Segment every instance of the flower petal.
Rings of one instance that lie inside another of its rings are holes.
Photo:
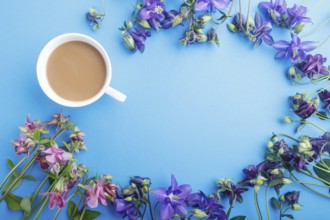
[[[285,49],[289,47],[290,45],[290,43],[282,40],[274,42],[272,46],[274,46],[272,47],[279,50],[280,49]]]
[[[173,216],[174,212],[174,210],[170,203],[166,203],[168,204],[162,204],[160,208],[160,214],[161,220],[168,220]]]
[[[166,200],[165,199],[169,196],[167,194],[167,190],[165,188],[161,187],[159,188],[158,188],[154,190],[152,190],[152,194],[156,197],[157,200],[162,202]]]

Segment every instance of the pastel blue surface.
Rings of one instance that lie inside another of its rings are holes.
[[[80,0],[64,1],[36,0],[32,1],[13,0],[0,2],[1,13],[0,86],[0,141],[1,145],[0,162],[0,179],[4,178],[8,170],[5,163],[6,157],[19,161],[9,141],[19,135],[18,127],[24,123],[26,115],[30,114],[33,119],[47,120],[52,114],[61,110],[72,118],[87,135],[88,151],[78,154],[79,162],[87,165],[93,174],[110,173],[116,183],[127,184],[131,175],[149,176],[152,180],[153,188],[170,185],[170,175],[174,173],[180,183],[190,183],[195,191],[202,190],[208,193],[214,191],[216,178],[231,177],[237,181],[242,178],[241,170],[249,164],[256,164],[262,160],[266,143],[272,132],[291,133],[293,128],[280,122],[283,116],[290,114],[287,97],[298,91],[304,91],[309,88],[290,85],[285,75],[287,64],[273,59],[275,51],[265,45],[255,49],[242,37],[229,33],[224,24],[220,29],[219,36],[222,42],[219,48],[209,45],[198,45],[185,48],[178,44],[183,28],[156,33],[147,41],[145,53],[132,55],[122,45],[118,29],[131,13],[131,0],[118,0],[108,1],[106,5],[106,17],[100,30],[94,33],[85,22],[84,15],[88,8],[94,6],[101,10],[101,1]],[[71,108],[61,107],[47,98],[43,93],[37,82],[35,67],[39,53],[44,45],[55,36],[70,32],[83,33],[94,38],[102,44],[109,54],[113,67],[112,86],[125,93],[128,97],[126,103],[120,103],[109,97],[104,96],[94,104],[81,108]],[[293,189],[302,190],[301,202],[304,206],[302,211],[296,213],[296,219],[327,219],[329,201],[327,201],[294,184]],[[237,205],[232,213],[246,215],[248,220],[257,219],[254,208],[252,191],[246,194],[244,205]],[[321,7],[310,14],[316,25],[325,20],[330,7],[326,2]],[[20,213],[9,212],[3,202],[0,206],[0,214],[8,219],[19,219]],[[316,34],[312,35],[308,38],[322,41],[328,35],[329,25]],[[99,208],[103,213],[101,219],[118,219],[109,208]],[[281,31],[275,31],[276,39],[289,39],[289,33]],[[33,189],[33,184],[26,185],[17,191],[24,195],[29,195],[28,189]],[[329,56],[329,42],[317,51]],[[48,219],[56,212],[47,210],[40,219]],[[181,1],[169,1],[169,6],[178,7]],[[67,219],[66,212],[62,212],[59,219]],[[256,9],[257,1],[253,1],[251,9]],[[308,4],[311,8],[316,4],[309,0]],[[318,131],[312,130],[312,134],[321,135]],[[313,25],[308,25],[307,29],[311,29]]]

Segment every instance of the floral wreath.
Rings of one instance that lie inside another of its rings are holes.
[[[52,115],[52,119],[44,122],[38,120],[32,121],[29,116],[20,130],[20,136],[12,141],[16,153],[24,157],[16,164],[11,160],[6,160],[10,171],[1,183],[0,188],[2,193],[0,203],[5,202],[10,210],[22,212],[22,219],[38,219],[48,203],[50,209],[57,208],[54,220],[66,206],[68,215],[71,220],[89,220],[97,218],[101,213],[93,210],[100,205],[113,207],[117,215],[130,220],[149,218],[165,220],[177,218],[184,220],[196,219],[245,220],[245,215],[230,216],[236,202],[243,203],[243,194],[253,188],[255,207],[259,220],[263,219],[258,196],[259,191],[263,188],[266,194],[266,203],[267,219],[270,220],[271,211],[275,212],[279,219],[287,218],[294,219],[293,213],[303,207],[299,202],[300,191],[285,191],[285,185],[296,183],[321,196],[330,199],[330,194],[325,189],[330,189],[330,132],[308,119],[314,117],[323,120],[330,120],[328,113],[330,106],[330,92],[324,86],[311,95],[298,93],[291,97],[291,108],[296,117],[284,116],[284,122],[289,124],[298,123],[297,132],[307,125],[313,126],[323,132],[319,138],[306,135],[295,137],[285,134],[273,134],[268,143],[264,161],[256,165],[251,165],[243,170],[244,178],[236,184],[230,179],[219,179],[216,184],[218,190],[207,196],[203,191],[193,192],[189,184],[179,184],[173,174],[171,178],[171,185],[167,188],[162,187],[151,190],[151,181],[149,177],[132,176],[126,186],[112,184],[112,175],[89,176],[87,167],[77,161],[74,155],[87,148],[84,139],[85,134],[66,116],[61,113]],[[217,29],[227,18],[232,17],[232,22],[226,25],[231,32],[243,34],[256,47],[264,43],[278,51],[275,58],[288,60],[293,64],[288,69],[288,78],[298,84],[312,83],[318,85],[330,79],[330,68],[325,66],[326,59],[320,54],[310,54],[309,52],[321,46],[325,42],[302,41],[300,35],[306,23],[310,23],[311,19],[306,16],[308,8],[295,4],[289,8],[284,0],[270,0],[270,2],[260,2],[258,6],[259,10],[252,19],[248,10],[246,17],[241,10],[241,0],[239,0],[239,12],[231,17],[231,13],[236,0],[185,0],[178,10],[166,10],[165,2],[161,0],[137,0],[132,15],[120,29],[124,44],[131,52],[144,51],[147,38],[151,36],[151,29],[157,31],[182,26],[188,26],[180,40],[181,45],[209,42],[220,45]],[[35,181],[40,183],[31,196],[24,197],[14,194],[14,190],[25,181]],[[92,7],[86,14],[86,18],[93,30],[99,29],[106,13],[99,13]],[[290,30],[292,41],[274,40],[271,34],[273,26]],[[37,162],[45,177],[41,182],[27,174]],[[301,181],[300,176],[308,177],[312,182]],[[318,30],[330,20],[328,19],[312,31]],[[274,190],[276,196],[269,198],[269,190]],[[59,144],[58,137],[65,140]]]

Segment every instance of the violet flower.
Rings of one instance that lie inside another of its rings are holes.
[[[290,60],[290,61],[294,63],[299,62],[305,59],[306,55],[306,51],[307,52],[314,50],[317,46],[317,43],[312,41],[308,41],[302,42],[300,38],[295,34],[291,33],[292,42],[289,42],[282,40],[274,42],[272,46],[277,50],[279,50],[280,51],[276,54],[276,58],[282,58],[284,57]]]
[[[312,146],[314,151],[319,152],[320,154],[324,152],[328,152],[330,155],[330,132],[325,132],[321,137],[317,138],[310,138],[310,143]]]
[[[88,188],[85,193],[84,200],[85,204],[87,204],[90,208],[94,208],[98,207],[99,202],[99,200],[101,204],[105,206],[107,205],[106,197],[104,192],[102,184],[100,182],[96,182],[92,181],[88,186]]]
[[[310,23],[311,21],[311,19],[307,17],[306,16],[307,12],[307,8],[303,6],[299,6],[295,4],[294,5],[293,7],[288,9],[287,11],[288,13],[288,17],[286,21],[286,27],[289,29],[294,29],[296,28],[303,23]],[[299,32],[301,31],[297,31],[295,32]]]
[[[26,136],[20,136],[19,138],[14,140],[12,143],[14,146],[16,154],[19,155],[28,153],[28,150],[36,146],[36,142],[30,138]]]
[[[41,153],[43,153],[47,156],[45,158],[50,166],[54,165],[54,164],[58,163],[61,165],[65,165],[68,160],[72,159],[72,154],[60,148],[51,147],[46,150],[45,150]]]
[[[134,203],[129,202],[122,198],[116,198],[114,201],[115,212],[124,218],[126,217],[130,220],[136,220],[141,216],[141,212],[140,211],[134,204]]]
[[[308,118],[315,113],[317,109],[316,108],[315,101],[306,101],[304,95],[302,94],[297,93],[294,97],[291,97],[293,105],[293,110],[296,115],[303,119],[307,119]]]
[[[264,177],[264,173],[269,173],[278,166],[275,164],[268,161],[263,161],[256,166],[252,165],[248,166],[248,168],[243,169],[243,173],[245,174],[246,178],[242,181],[242,185],[247,186],[256,187],[257,191],[259,186],[264,184],[268,179],[265,175]]]
[[[145,48],[145,42],[147,38],[151,36],[151,34],[149,30],[135,28],[135,31],[131,30],[124,32],[123,37],[124,43],[127,48],[132,52],[135,53],[137,50],[143,53]]]
[[[65,193],[59,192],[47,192],[40,194],[43,196],[49,197],[50,201],[49,202],[49,208],[52,209],[56,207],[60,208],[64,208],[66,204],[66,202],[65,200],[68,194],[68,192],[63,192]]]
[[[308,54],[304,60],[302,62],[295,64],[295,66],[300,72],[301,70],[301,76],[303,77],[307,76],[308,78],[313,79],[315,75],[329,75],[329,71],[325,65],[324,67],[324,63],[325,63],[327,59],[325,58],[320,54],[313,55],[309,54]]]
[[[172,11],[166,12],[164,13],[165,17],[165,19],[164,19],[160,22],[161,26],[163,29],[167,29],[171,28],[180,24],[182,24],[183,19],[179,12],[175,10],[170,10]]]
[[[152,193],[155,197],[161,204],[160,211],[160,216],[162,220],[167,220],[171,218],[174,214],[176,214],[182,217],[186,216],[188,212],[186,203],[185,202],[186,199],[191,192],[192,191],[191,186],[187,184],[179,185],[178,184],[176,179],[173,174],[171,177],[171,186],[167,189],[162,187],[154,190],[153,189]]]
[[[271,37],[272,26],[270,22],[265,22],[259,14],[260,13],[256,13],[254,19],[255,25],[253,29],[252,34],[256,39],[255,40],[255,45],[258,46],[263,42],[264,42],[269,45],[272,45],[274,42],[272,35]]]
[[[258,6],[261,10],[267,12],[269,16],[275,25],[279,26],[283,26],[284,25],[284,21],[287,14],[287,10],[286,1],[284,0],[270,0],[270,2],[260,2]]]
[[[206,11],[208,10],[214,13],[216,10],[217,9],[223,9],[227,8],[230,2],[230,0],[198,0],[195,6],[195,10],[198,11]]]
[[[144,5],[140,11],[139,14],[139,19],[148,21],[148,22],[152,28],[156,29],[154,30],[159,30],[160,26],[160,22],[164,20],[165,18],[165,5],[162,0],[144,0]]]
[[[194,193],[187,197],[188,204],[193,202],[188,200],[193,200],[195,204],[192,206],[197,209],[192,210],[193,215],[198,218],[201,219],[206,219],[204,220],[210,219],[225,220],[227,217],[224,208],[220,203],[219,205],[218,199],[215,197],[208,197],[201,191],[198,193]]]
[[[240,203],[244,202],[243,201],[242,193],[243,193],[249,190],[246,188],[240,187],[235,184],[230,180],[232,179],[221,179],[218,181],[218,185],[219,191],[220,192],[227,197],[228,197],[230,203],[232,206],[234,202],[237,201]]]
[[[321,100],[324,104],[324,107],[325,109],[329,109],[330,105],[330,92],[327,90],[325,89],[319,92],[319,96]]]

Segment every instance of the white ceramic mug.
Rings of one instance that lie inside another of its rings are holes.
[[[109,86],[111,80],[112,74],[112,69],[110,60],[108,55],[102,45],[92,38],[86,35],[75,33],[69,33],[61,35],[54,38],[45,45],[40,54],[38,59],[37,66],[37,75],[38,81],[41,87],[44,92],[49,98],[55,102],[64,106],[73,107],[78,107],[85,106],[92,103],[96,101],[104,94],[111,96],[117,100],[123,102],[126,100],[126,95],[113,88]],[[71,41],[81,41],[89,44],[98,50],[102,56],[105,62],[107,71],[106,76],[103,87],[96,95],[88,99],[81,101],[73,101],[67,100],[57,95],[51,87],[48,80],[46,71],[48,59],[56,47]]]

